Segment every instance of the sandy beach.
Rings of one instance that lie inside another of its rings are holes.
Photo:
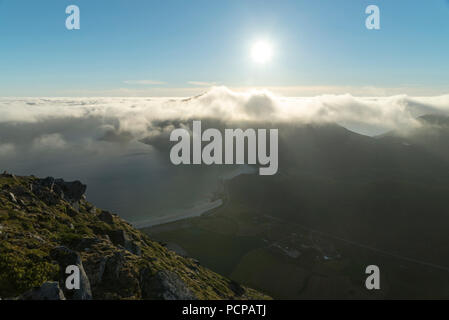
[[[159,217],[155,217],[144,221],[134,222],[133,221],[132,225],[137,228],[145,228],[185,219],[200,216],[205,213],[220,206],[224,203],[221,199],[217,199],[219,200],[204,202],[200,203],[191,208],[185,209],[186,210],[181,210],[173,214]]]

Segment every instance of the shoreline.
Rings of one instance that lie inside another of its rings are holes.
[[[130,223],[136,228],[140,229],[152,227],[168,223],[186,219],[194,217],[198,217],[206,213],[223,205],[223,199],[218,199],[218,200],[207,202],[201,203],[189,209],[184,210],[181,212],[170,215],[152,218],[145,221],[135,222]]]
[[[188,209],[182,210],[180,212],[166,216],[157,217],[138,222],[133,222],[131,223],[135,228],[140,229],[148,228],[162,225],[170,223],[204,215],[219,207],[223,206],[227,201],[229,197],[226,188],[226,182],[233,179],[238,176],[243,175],[249,174],[253,174],[257,171],[253,167],[247,166],[243,166],[238,168],[232,172],[219,178],[220,182],[219,183],[222,189],[220,190],[222,194],[221,198],[213,201],[203,202]]]

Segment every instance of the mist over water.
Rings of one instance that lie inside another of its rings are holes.
[[[63,178],[68,181],[79,180],[88,185],[87,194],[88,200],[100,207],[118,214],[130,222],[138,222],[162,216],[193,207],[199,203],[210,201],[214,192],[220,187],[220,176],[232,171],[229,167],[224,168],[212,167],[205,168],[183,167],[176,167],[167,162],[168,155],[140,142],[131,142],[124,146],[111,145],[104,147],[105,142],[98,142],[104,149],[98,153],[90,153],[81,149],[77,152],[61,151],[48,151],[41,153],[30,151],[17,154],[13,157],[0,158],[0,169],[20,175],[34,175],[40,177],[50,176]]]

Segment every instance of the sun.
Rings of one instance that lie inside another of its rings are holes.
[[[258,41],[253,44],[251,48],[251,56],[254,62],[261,64],[264,64],[270,61],[273,55],[273,48],[270,42],[266,41]]]

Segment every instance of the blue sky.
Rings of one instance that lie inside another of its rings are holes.
[[[449,93],[449,0],[416,1],[396,0],[349,1],[323,0],[305,1],[193,0],[189,1],[123,0],[46,0],[40,1],[18,0],[0,0],[0,96],[70,96],[147,95],[184,96],[193,94],[213,83],[239,89],[254,87],[273,88],[286,95],[304,95],[324,93],[350,93],[362,95],[375,95],[403,93],[420,95]],[[250,57],[251,45],[259,39],[265,39],[274,47],[273,59],[264,65],[255,64]],[[65,8],[73,3],[81,9],[81,30],[70,31],[65,28]],[[381,30],[369,30],[365,28],[365,9],[370,3],[380,7]]]

